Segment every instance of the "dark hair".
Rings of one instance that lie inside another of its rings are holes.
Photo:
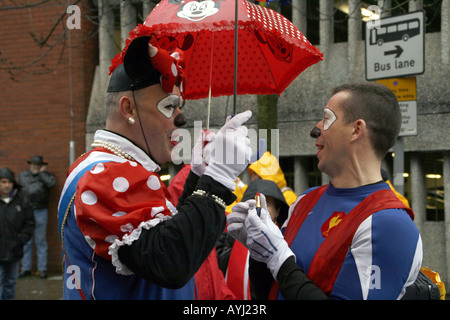
[[[401,128],[401,113],[397,99],[391,90],[382,84],[369,82],[344,84],[331,89],[333,95],[344,90],[350,92],[350,96],[342,105],[344,112],[344,122],[349,123],[361,119],[365,121],[367,125],[371,142],[377,156],[382,159],[395,143]]]

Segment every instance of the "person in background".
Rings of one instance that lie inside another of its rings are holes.
[[[285,200],[289,207],[297,198],[296,193],[288,186],[282,169],[277,158],[268,151],[263,153],[259,159],[251,163],[247,168],[250,175],[251,181],[259,179],[268,180],[275,182],[281,191],[285,199]],[[236,201],[227,207],[227,212],[231,212],[234,205],[242,200],[244,194],[248,186],[238,177],[236,181],[235,180],[236,186],[234,193],[236,196]]]
[[[277,158],[272,154],[268,150],[257,161],[252,163],[248,166],[248,170],[251,176],[251,181],[258,179],[270,180],[276,183],[285,198],[286,202],[289,206],[297,199],[297,196],[293,190],[288,186],[282,169]]]
[[[249,253],[246,247],[232,237],[228,232],[224,232],[216,245],[218,256],[219,266],[226,279],[228,286],[234,293],[239,300],[251,300],[251,289],[248,272],[248,261]],[[287,217],[289,207],[281,191],[275,182],[269,180],[257,179],[250,182],[242,198],[242,202],[235,205],[240,206],[244,206],[248,209],[247,199],[252,205],[255,201],[254,198],[257,193],[261,194],[261,201],[266,205],[272,221],[278,226],[282,226]]]
[[[23,246],[32,236],[34,228],[34,219],[32,210],[24,198],[15,180],[14,172],[5,167],[0,170],[0,300],[11,300],[15,298],[16,281],[18,276],[20,261],[23,255]]]
[[[47,257],[48,253],[47,236],[48,210],[49,192],[56,184],[56,177],[51,173],[46,171],[48,163],[44,162],[42,156],[34,155],[28,162],[29,166],[29,170],[22,171],[18,176],[18,182],[23,192],[25,197],[30,204],[33,210],[35,221],[35,228],[34,235],[27,243],[24,248],[24,256],[22,262],[20,277],[31,275],[33,252],[33,237],[36,246],[37,262],[37,268],[40,278],[47,278]]]

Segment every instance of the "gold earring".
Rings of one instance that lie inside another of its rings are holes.
[[[134,125],[135,123],[135,119],[133,117],[129,117],[128,120],[129,124]]]

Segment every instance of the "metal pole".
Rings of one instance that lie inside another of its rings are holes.
[[[234,85],[233,106],[233,114],[236,114],[237,94],[237,74],[238,54],[238,2],[241,0],[235,0],[235,37],[234,64]]]
[[[70,125],[70,129],[69,152],[69,166],[73,163],[75,159],[75,152],[74,129],[74,121],[73,98],[73,86],[72,63],[72,58],[71,35],[71,29],[67,28],[68,42],[68,48],[69,80],[69,109]]]
[[[396,190],[401,194],[404,195],[404,179],[403,175],[404,171],[404,152],[403,137],[399,136],[396,143],[394,147],[394,150],[395,156],[393,160],[393,185]]]
[[[212,32],[211,37],[211,47],[210,56],[211,54],[210,61],[210,71],[209,88],[208,103],[207,116],[206,129],[209,129],[210,120],[210,116],[211,100],[212,91],[211,87],[212,87],[213,62],[213,58],[214,50],[213,52],[214,46],[214,32]]]

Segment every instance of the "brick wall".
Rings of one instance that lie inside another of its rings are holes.
[[[68,34],[63,35],[68,14],[57,24],[55,30],[46,43],[41,48],[31,35],[32,32],[38,40],[45,39],[57,21],[66,11],[66,7],[54,0],[38,6],[22,9],[1,10],[0,17],[0,167],[9,166],[17,175],[20,171],[28,169],[27,160],[34,155],[42,155],[48,164],[48,170],[57,176],[57,186],[52,190],[49,205],[49,217],[47,238],[49,246],[48,272],[61,272],[60,242],[57,227],[57,205],[69,164],[69,142],[71,138],[71,124],[73,123],[73,140],[75,141],[75,158],[85,151],[85,122],[98,51],[96,36],[88,38],[89,33],[97,27],[82,17],[81,29],[70,29],[72,62],[69,66]],[[87,5],[88,1],[78,2],[82,16],[91,12]],[[73,122],[70,115],[70,89],[73,96]],[[69,67],[72,69],[72,86],[70,86]],[[14,69],[5,69],[16,66],[20,68]]]

